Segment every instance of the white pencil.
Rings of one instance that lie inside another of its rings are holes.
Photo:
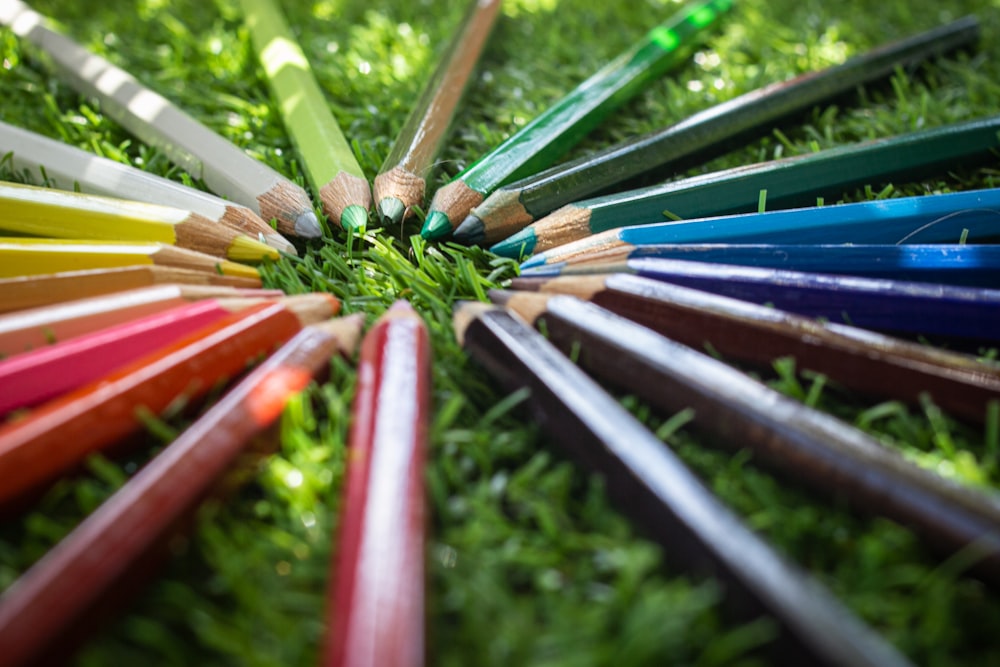
[[[10,166],[19,174],[26,173],[32,180],[58,189],[132,200],[192,211],[211,221],[227,225],[284,252],[295,254],[295,247],[247,207],[224,200],[216,196],[118,162],[97,156],[75,147],[15,126],[0,122],[0,156],[9,156]]]
[[[0,23],[48,54],[58,66],[69,84],[82,94],[98,98],[104,112],[146,143],[161,149],[170,160],[207,185],[215,193],[247,206],[266,220],[276,219],[279,232],[306,237],[320,237],[321,229],[309,198],[304,190],[209,129],[160,95],[145,87],[128,73],[82,47],[64,35],[46,25],[46,19],[19,0],[0,0]]]

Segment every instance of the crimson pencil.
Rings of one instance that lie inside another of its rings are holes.
[[[248,364],[271,352],[294,335],[303,325],[330,317],[340,303],[328,295],[313,295],[296,309],[278,303],[258,305],[232,314],[164,348],[43,405],[23,419],[7,422],[0,430],[0,509],[78,465],[89,454],[105,449],[141,430],[142,424],[137,413],[141,408],[158,415],[177,400],[197,401],[219,384],[243,372]]]
[[[404,300],[389,309],[363,339],[349,445],[350,453],[335,574],[331,578],[330,628],[322,664],[332,667],[392,666],[404,667],[424,664],[424,467],[430,382],[430,351],[427,331],[421,319]]]

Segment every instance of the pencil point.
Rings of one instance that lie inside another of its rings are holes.
[[[399,225],[402,221],[405,210],[405,206],[401,200],[396,197],[390,196],[381,199],[378,203],[377,207],[377,211],[382,220],[382,223],[386,225]]]
[[[322,236],[322,231],[315,213],[311,210],[307,210],[300,214],[295,221],[294,228],[297,235],[306,238],[317,238]]]
[[[522,262],[519,267],[522,272],[526,270],[545,265],[547,260],[545,252],[530,256]]]
[[[465,219],[455,230],[454,235],[454,240],[465,245],[477,245],[482,244],[485,240],[485,225],[482,219],[473,214],[469,214]]]
[[[354,204],[348,206],[342,211],[340,222],[343,229],[347,230],[364,231],[367,226],[368,218],[368,211],[361,205]]]
[[[564,261],[559,263],[538,265],[527,269],[522,267],[520,276],[527,278],[555,277],[560,275],[561,270],[565,265]]]
[[[440,240],[447,236],[452,230],[452,225],[450,220],[446,214],[440,211],[431,211],[427,217],[421,231],[421,236],[427,240]]]
[[[280,253],[274,248],[261,242],[241,234],[235,237],[227,251],[227,258],[236,261],[253,262],[257,262],[261,261],[265,258],[276,260],[280,259]]]
[[[492,246],[490,250],[494,253],[501,256],[516,259],[532,254],[536,244],[536,238],[533,229],[527,228]]]

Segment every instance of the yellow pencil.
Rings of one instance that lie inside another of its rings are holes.
[[[260,279],[260,275],[255,268],[195,251],[157,243],[39,239],[33,238],[0,237],[0,278],[47,274],[60,272],[142,265],[168,266],[232,276]]]
[[[228,226],[213,223],[197,213],[162,205],[5,182],[0,182],[0,231],[52,238],[137,241],[165,243],[236,261],[255,262],[267,257],[277,260],[280,256],[277,250]]]

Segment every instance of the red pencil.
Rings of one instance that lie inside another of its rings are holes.
[[[229,314],[268,301],[263,298],[228,298],[197,301],[17,355],[0,362],[0,416],[18,408],[34,406],[75,389],[220,319]]]
[[[51,664],[53,650],[65,658],[67,635],[79,640],[81,624],[90,627],[95,605],[135,592],[134,578],[149,561],[165,555],[163,547],[242,454],[252,438],[274,424],[290,397],[305,388],[312,378],[328,368],[331,356],[338,353],[350,355],[356,347],[363,319],[358,315],[306,327],[233,389],[21,577],[0,598],[0,654],[5,665]]]
[[[359,360],[357,393],[354,401],[344,505],[335,574],[331,576],[329,629],[323,664],[329,667],[395,666],[414,667],[424,663],[424,467],[430,382],[430,352],[427,329],[406,301],[399,301],[387,312],[364,337]]]
[[[10,504],[76,466],[88,455],[108,447],[141,430],[142,424],[137,413],[143,408],[158,415],[177,400],[197,401],[220,383],[243,372],[248,364],[271,352],[294,335],[305,324],[328,318],[340,304],[330,295],[318,294],[302,301],[295,310],[279,303],[263,304],[231,314],[175,343],[42,406],[22,419],[9,422],[0,428],[0,508],[8,508]]]

